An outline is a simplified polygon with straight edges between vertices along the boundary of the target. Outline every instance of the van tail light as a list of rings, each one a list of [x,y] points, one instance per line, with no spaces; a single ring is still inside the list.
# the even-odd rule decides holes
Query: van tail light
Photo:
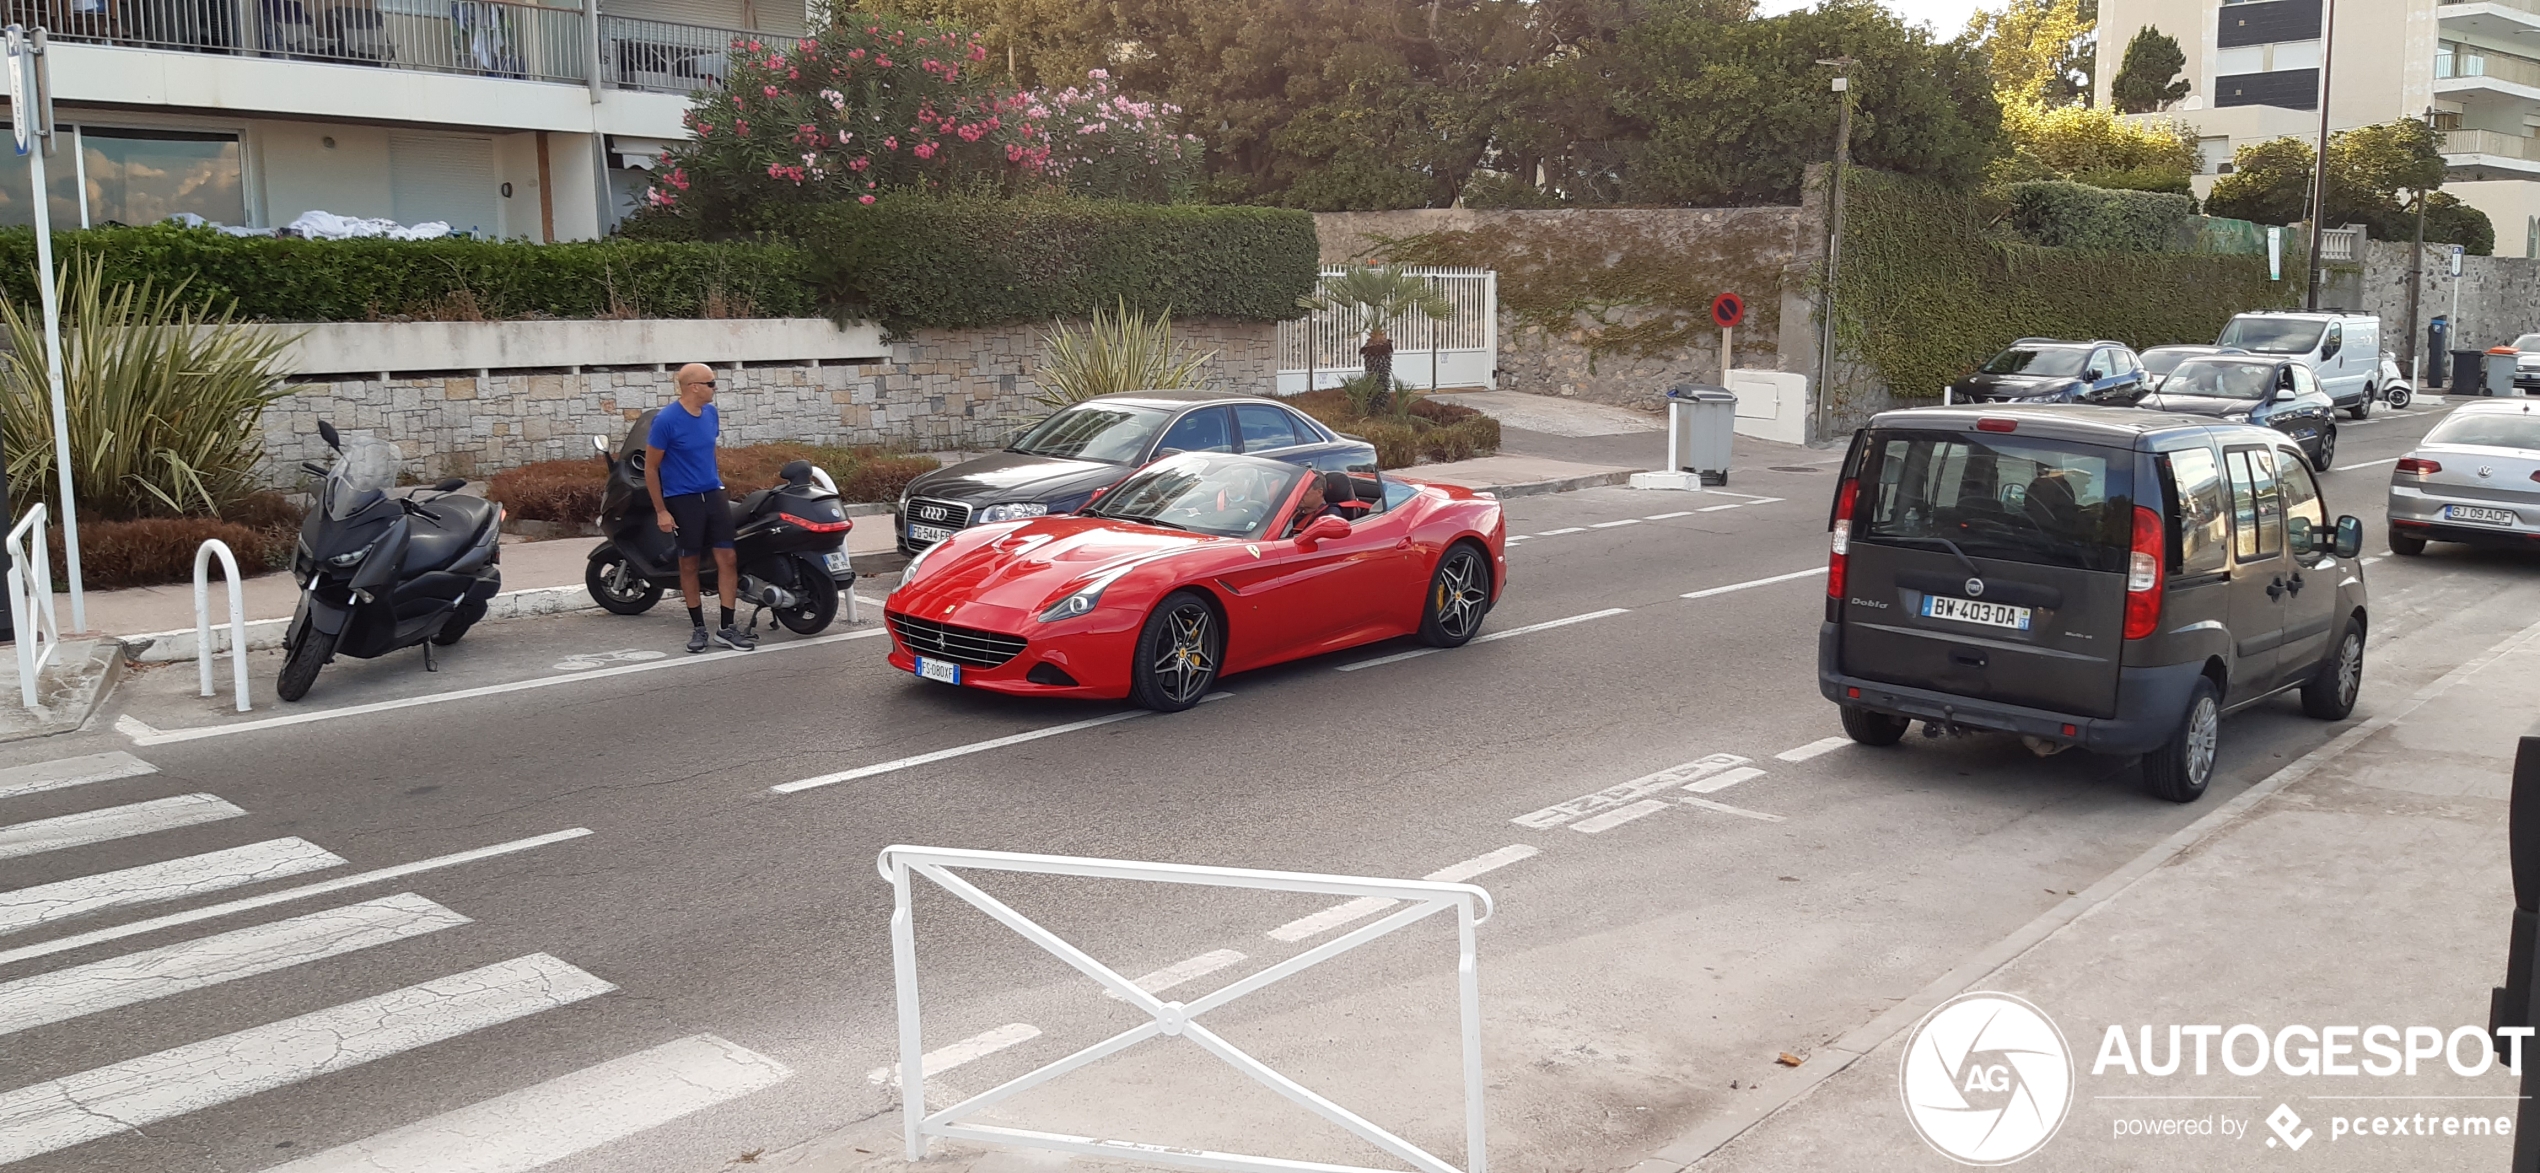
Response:
[[[1858,491],[1858,479],[1847,479],[1838,488],[1834,519],[1831,528],[1829,566],[1827,580],[1828,598],[1841,598],[1845,592],[1849,542]]]
[[[2160,514],[2150,508],[2138,506],[2134,511],[2124,616],[2124,639],[2141,639],[2153,635],[2159,626],[2165,582],[2165,532]]]
[[[846,532],[852,528],[852,521],[845,518],[829,521],[817,521],[781,511],[778,515],[781,520],[810,532],[821,533]]]
[[[2440,472],[2442,467],[2438,461],[2420,458],[2410,457],[2398,461],[2395,469],[2397,473],[2405,474],[2426,475]],[[2536,479],[2540,479],[2540,474],[2536,474]]]

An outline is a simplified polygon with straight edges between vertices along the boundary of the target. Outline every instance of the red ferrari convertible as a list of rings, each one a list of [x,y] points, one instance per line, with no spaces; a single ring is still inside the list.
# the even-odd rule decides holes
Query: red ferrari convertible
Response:
[[[963,529],[914,557],[885,605],[894,665],[927,680],[1016,694],[1129,699],[1156,710],[1179,711],[1195,705],[1222,675],[1405,635],[1450,648],[1473,639],[1505,580],[1504,523],[1499,503],[1462,489],[1365,474],[1324,473],[1260,457],[1187,452],[1144,467],[1074,514]]]

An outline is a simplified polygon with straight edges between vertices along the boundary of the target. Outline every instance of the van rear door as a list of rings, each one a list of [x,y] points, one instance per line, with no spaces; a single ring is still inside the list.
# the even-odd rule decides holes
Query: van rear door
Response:
[[[1863,447],[1841,618],[1841,670],[1850,676],[2094,718],[2115,715],[2128,558],[2135,496],[2135,456],[2129,449],[2008,433],[1890,428],[1871,432]]]

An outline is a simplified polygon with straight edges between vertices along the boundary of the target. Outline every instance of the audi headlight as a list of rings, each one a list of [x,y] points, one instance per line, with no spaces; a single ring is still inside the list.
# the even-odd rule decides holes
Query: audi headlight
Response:
[[[1010,503],[987,506],[979,515],[978,522],[984,524],[1028,519],[1047,515],[1050,511],[1048,505],[1039,503]]]
[[[1125,568],[1097,576],[1078,589],[1054,602],[1040,613],[1039,620],[1043,622],[1054,622],[1083,616],[1093,611],[1098,604],[1106,588],[1126,572]]]

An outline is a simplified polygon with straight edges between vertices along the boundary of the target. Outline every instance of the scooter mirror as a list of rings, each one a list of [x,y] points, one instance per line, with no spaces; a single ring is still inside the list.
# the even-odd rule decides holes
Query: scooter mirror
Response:
[[[594,451],[605,456],[609,450],[609,444],[605,437],[593,434],[590,438]]]
[[[337,432],[331,423],[326,421],[320,421],[317,426],[320,436],[329,447],[341,452],[341,443]]]

